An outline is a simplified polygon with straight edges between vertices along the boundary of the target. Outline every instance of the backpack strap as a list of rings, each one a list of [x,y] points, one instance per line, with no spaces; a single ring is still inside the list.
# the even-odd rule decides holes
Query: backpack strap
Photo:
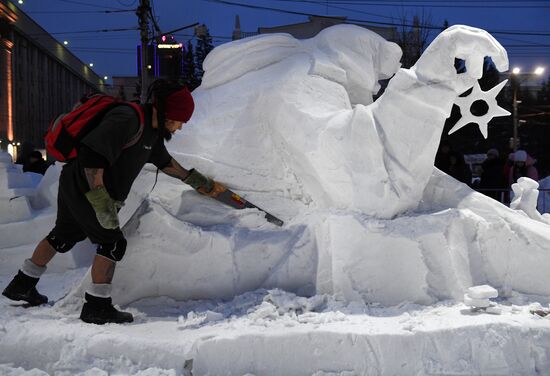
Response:
[[[130,102],[121,103],[121,104],[131,106],[137,113],[139,118],[139,128],[137,133],[131,138],[127,144],[123,146],[123,150],[135,145],[139,140],[141,137],[143,133],[145,120],[144,117],[143,109],[138,104]]]

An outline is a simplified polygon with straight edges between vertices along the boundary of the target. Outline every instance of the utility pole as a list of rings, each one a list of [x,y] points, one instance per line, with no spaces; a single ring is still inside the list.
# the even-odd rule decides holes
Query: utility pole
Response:
[[[140,0],[140,5],[137,9],[136,13],[138,17],[139,21],[140,34],[141,40],[141,92],[140,99],[141,103],[145,103],[147,94],[147,90],[149,85],[148,68],[148,44],[149,40],[148,31],[148,22],[150,7],[150,0]]]
[[[511,76],[512,80],[513,94],[513,143],[512,148],[514,152],[517,151],[519,142],[518,137],[518,103],[521,103],[518,100],[518,88],[519,84],[518,79],[516,73]]]

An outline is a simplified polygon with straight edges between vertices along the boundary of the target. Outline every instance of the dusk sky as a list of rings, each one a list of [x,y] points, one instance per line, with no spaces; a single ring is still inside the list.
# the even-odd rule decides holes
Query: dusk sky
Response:
[[[197,22],[207,24],[216,45],[230,41],[236,15],[240,16],[242,31],[256,31],[258,27],[269,27],[307,21],[307,15],[288,14],[283,11],[313,14],[346,16],[351,19],[383,23],[401,23],[404,15],[410,20],[415,15],[424,15],[431,25],[439,27],[448,19],[449,24],[464,24],[481,28],[491,32],[508,50],[511,66],[520,66],[523,72],[531,71],[539,65],[546,66],[546,76],[550,70],[550,0],[528,1],[501,0],[483,1],[467,0],[463,1],[415,0],[390,1],[380,0],[365,1],[361,0],[303,1],[285,0],[185,0],[151,0],[161,30],[166,31]],[[94,62],[94,70],[101,75],[136,75],[135,47],[139,42],[139,31],[126,31],[92,32],[92,30],[137,27],[137,18],[134,12],[105,13],[104,10],[134,10],[139,4],[139,0],[26,0],[21,4],[12,0],[44,28],[60,41],[67,40],[69,49],[86,63]],[[192,35],[192,29],[176,33],[177,41],[185,43]],[[282,10],[252,9],[249,5]],[[431,39],[437,35],[438,30],[431,30]]]

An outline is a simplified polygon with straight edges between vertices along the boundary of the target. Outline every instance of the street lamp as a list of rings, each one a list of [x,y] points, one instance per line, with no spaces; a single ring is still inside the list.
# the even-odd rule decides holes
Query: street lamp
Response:
[[[520,75],[530,76],[534,75],[539,76],[544,73],[544,67],[539,66],[531,73],[521,73],[521,69],[518,67],[514,67],[512,71],[511,78],[511,82],[513,90],[513,143],[512,147],[514,152],[518,150],[518,129],[519,125],[518,112],[518,104],[522,102],[518,100],[518,92],[520,84],[519,79]]]

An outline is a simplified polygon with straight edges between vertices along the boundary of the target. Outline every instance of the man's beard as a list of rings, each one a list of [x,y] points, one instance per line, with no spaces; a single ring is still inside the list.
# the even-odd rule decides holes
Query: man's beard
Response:
[[[163,131],[163,137],[165,141],[170,141],[172,137],[172,134],[168,129],[164,128]]]

